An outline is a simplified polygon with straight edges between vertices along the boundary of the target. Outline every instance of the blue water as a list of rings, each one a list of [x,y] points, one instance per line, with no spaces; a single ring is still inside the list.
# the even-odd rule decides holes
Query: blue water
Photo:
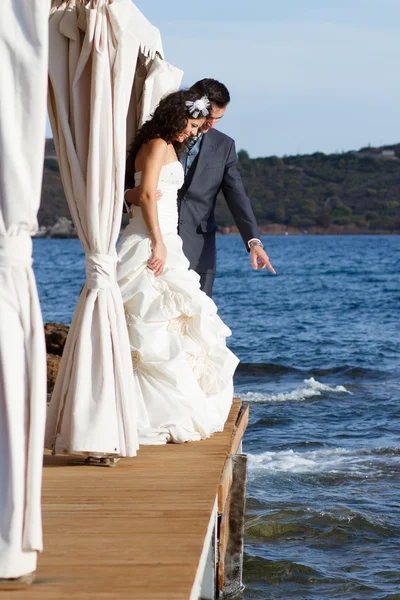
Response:
[[[244,573],[246,588],[243,599],[352,600],[400,600],[400,364],[400,236],[329,236],[269,237],[264,240],[278,274],[274,277],[264,272],[252,272],[240,237],[218,237],[218,275],[214,295],[221,315],[234,332],[229,344],[242,360],[235,379],[236,391],[251,404],[251,417],[243,448],[249,455],[249,470]],[[70,322],[84,275],[84,257],[78,240],[34,240],[35,269],[45,321]]]

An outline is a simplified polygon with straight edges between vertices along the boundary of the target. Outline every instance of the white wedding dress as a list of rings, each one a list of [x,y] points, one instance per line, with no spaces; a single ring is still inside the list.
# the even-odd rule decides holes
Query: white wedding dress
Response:
[[[118,260],[117,275],[123,298],[130,341],[136,391],[134,400],[137,412],[140,444],[179,443],[203,439],[222,429],[230,411],[233,395],[233,375],[239,359],[226,347],[226,337],[232,333],[218,316],[216,305],[200,288],[198,275],[189,268],[189,263],[182,251],[182,242],[177,233],[178,216],[177,205],[177,193],[183,182],[183,168],[178,160],[162,167],[158,188],[163,193],[158,205],[159,223],[167,253],[164,271],[157,278],[147,266],[151,253],[150,239],[140,208],[136,208],[118,246]],[[135,173],[135,185],[140,185],[142,173]]]

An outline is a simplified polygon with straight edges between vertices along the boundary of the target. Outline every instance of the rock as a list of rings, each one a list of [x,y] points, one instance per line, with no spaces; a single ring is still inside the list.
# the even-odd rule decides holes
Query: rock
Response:
[[[63,324],[50,322],[51,323],[46,323],[44,329],[47,353],[60,356],[62,355],[69,329],[69,326]]]
[[[60,323],[50,322],[45,324],[44,328],[47,356],[47,397],[49,401],[54,388],[63,351],[69,330],[69,326]]]
[[[42,238],[47,237],[48,232],[48,228],[45,226],[43,225],[39,227],[37,232],[31,237],[38,238]]]
[[[53,391],[58,372],[61,359],[60,355],[51,354],[47,354],[47,394],[50,395]]]
[[[71,220],[66,217],[59,217],[54,225],[49,228],[47,233],[49,237],[54,238],[73,238],[78,237],[74,226]]]

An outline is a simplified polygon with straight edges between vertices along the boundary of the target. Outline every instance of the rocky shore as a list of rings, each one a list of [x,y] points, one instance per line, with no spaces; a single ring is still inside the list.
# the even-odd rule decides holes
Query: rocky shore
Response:
[[[46,226],[42,225],[39,227],[38,232],[32,237],[37,238],[56,238],[60,239],[71,238],[76,238],[78,237],[74,226],[72,220],[66,217],[59,217],[54,224],[50,226]]]
[[[306,229],[302,229],[279,224],[268,224],[259,226],[261,234],[270,235],[369,235],[387,235],[391,234],[396,235],[400,235],[400,230],[396,229],[390,230],[372,230],[349,225],[333,225],[326,227],[313,226]],[[50,238],[59,239],[78,238],[76,230],[71,219],[64,217],[59,217],[54,225],[50,226],[41,226],[34,238]],[[219,234],[224,235],[239,234],[238,228],[234,226],[228,227],[220,227]]]
[[[49,397],[52,394],[57,376],[62,355],[66,342],[69,329],[69,326],[58,323],[50,322],[45,324],[44,328],[47,358],[47,392]]]

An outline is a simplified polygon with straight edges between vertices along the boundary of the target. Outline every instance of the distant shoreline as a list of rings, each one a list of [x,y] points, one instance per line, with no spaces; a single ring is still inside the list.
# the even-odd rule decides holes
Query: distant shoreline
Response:
[[[260,233],[264,235],[278,235],[282,236],[297,235],[400,235],[400,229],[387,230],[383,229],[370,229],[357,227],[353,225],[340,225],[332,224],[328,227],[316,226],[311,226],[307,228],[299,228],[288,226],[281,224],[273,223],[259,226]],[[36,239],[42,238],[49,239],[61,239],[78,238],[76,230],[71,219],[64,217],[59,217],[51,227],[40,226],[38,231],[33,237]],[[220,226],[218,232],[219,235],[238,235],[240,230],[235,226]],[[128,222],[122,221],[121,231],[124,229]]]
[[[400,229],[392,230],[374,230],[358,228],[357,227],[333,225],[327,228],[313,226],[307,229],[302,229],[275,224],[259,226],[260,233],[264,235],[282,235],[286,236],[301,235],[400,235]],[[232,235],[239,234],[237,227],[221,227],[219,233],[221,235]]]
[[[260,228],[260,235],[293,237],[294,236],[341,236],[393,236],[400,235],[400,231],[379,231],[363,230],[338,232],[336,231],[299,231],[271,231]],[[57,240],[64,239],[79,239],[77,235],[63,236],[35,236],[34,234],[33,239],[42,239],[48,240],[52,239]],[[219,231],[217,235],[222,237],[227,236],[240,236],[240,232],[236,231],[223,232]]]

